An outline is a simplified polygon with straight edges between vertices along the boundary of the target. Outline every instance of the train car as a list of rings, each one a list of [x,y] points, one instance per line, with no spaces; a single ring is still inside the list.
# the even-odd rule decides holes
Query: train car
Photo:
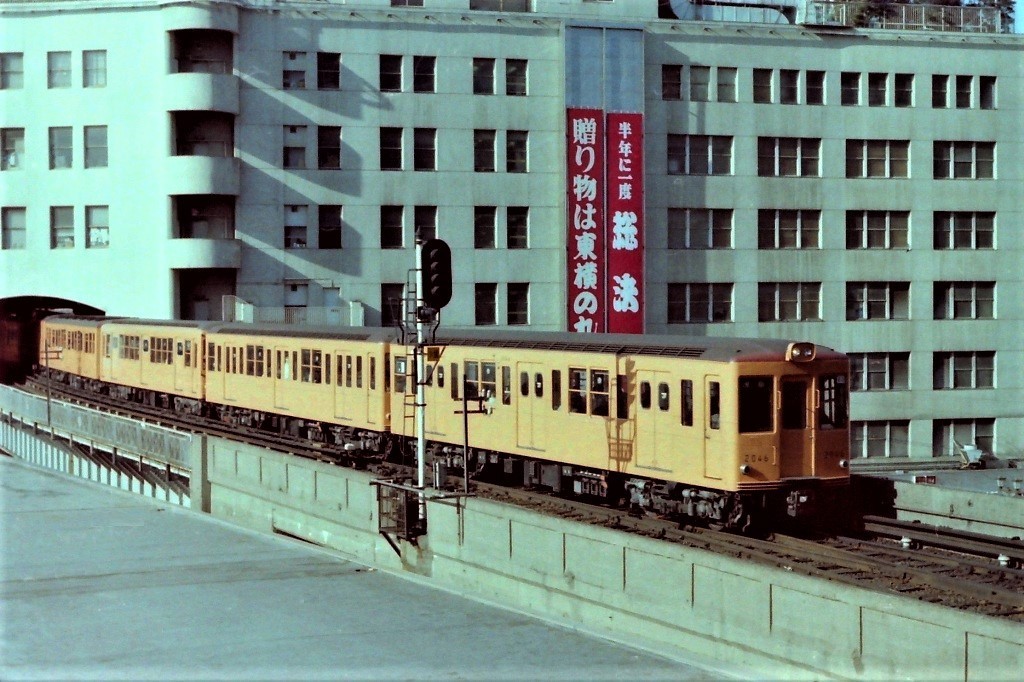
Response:
[[[204,385],[202,355],[204,328],[207,322],[116,319],[102,324],[100,346],[99,378],[110,385],[109,389],[112,394],[123,399],[195,412],[201,409],[204,398]]]
[[[100,362],[99,347],[100,331],[103,324],[111,318],[86,316],[57,315],[44,318],[40,323],[39,344],[37,362],[39,368],[49,372],[50,376],[79,388],[83,388],[100,381]]]
[[[831,487],[848,485],[848,361],[844,354],[814,344],[779,341],[689,337],[577,336],[566,334],[451,332],[438,340],[444,352],[431,371],[427,393],[426,430],[436,457],[452,452],[458,465],[465,429],[460,406],[464,390],[474,405],[485,395],[487,416],[472,417],[468,436],[479,460],[531,483],[566,491],[613,498],[624,495],[640,506],[711,519],[733,527],[744,527],[752,518],[778,515],[807,516]],[[412,388],[410,348],[394,348],[395,413]],[[414,436],[411,420],[393,421],[395,434]]]
[[[223,420],[260,428],[289,432],[309,438],[346,446],[353,450],[379,447],[390,428],[390,382],[386,374],[390,345],[395,335],[392,330],[319,328],[261,324],[221,324],[210,327],[206,334],[206,393],[209,409]]]

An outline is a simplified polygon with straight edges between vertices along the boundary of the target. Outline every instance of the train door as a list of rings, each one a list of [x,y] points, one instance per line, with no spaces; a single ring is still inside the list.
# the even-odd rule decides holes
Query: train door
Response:
[[[665,426],[665,419],[669,410],[670,394],[668,373],[640,370],[636,372],[636,444],[635,457],[636,467],[664,472],[673,469],[670,454],[666,449],[671,447],[671,440],[662,433]]]
[[[539,444],[540,439],[536,421],[536,414],[545,407],[544,397],[543,366],[535,363],[516,363],[516,382],[517,386],[515,392],[517,445],[522,448],[533,449],[540,449]]]
[[[176,392],[180,394],[189,393],[191,388],[189,380],[190,376],[189,368],[185,367],[185,352],[184,345],[186,341],[182,339],[173,339],[172,358],[173,385]]]
[[[724,425],[722,419],[722,389],[721,378],[716,375],[704,375],[704,475],[709,478],[720,479],[724,477],[726,459],[726,448],[730,437],[724,433]]]
[[[812,427],[812,403],[813,393],[810,379],[805,377],[791,376],[782,378],[781,384],[780,473],[781,478],[810,475],[812,471],[804,465],[812,460],[814,431]]]
[[[379,401],[375,403],[378,388],[374,374],[376,373],[376,358],[371,352],[356,357],[356,373],[359,398],[365,410],[365,421],[369,426],[378,424]]]
[[[275,347],[273,387],[274,396],[273,398],[275,407],[280,408],[288,408],[288,395],[287,388],[295,370],[293,367],[293,359],[291,351],[287,348],[279,346]]]

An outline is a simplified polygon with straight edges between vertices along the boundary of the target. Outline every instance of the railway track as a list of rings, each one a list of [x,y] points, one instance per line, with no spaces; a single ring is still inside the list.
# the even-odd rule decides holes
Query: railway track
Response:
[[[879,517],[865,517],[865,532],[875,537],[832,536],[814,540],[777,534],[769,538],[754,538],[683,525],[678,522],[558,497],[538,492],[473,481],[473,495],[576,521],[606,527],[777,567],[800,574],[874,590],[898,594],[957,609],[1024,623],[1024,571],[1017,567],[1024,556],[1024,544],[1018,540],[999,543],[999,539],[971,534],[940,533],[937,529],[919,524],[903,524]],[[60,386],[60,399],[177,429],[198,431],[336,464],[368,469],[379,475],[412,478],[414,470],[328,445],[301,442],[282,434],[272,434],[191,416],[184,418],[164,409],[124,403]],[[47,388],[37,381],[26,388],[44,394]],[[461,478],[452,478],[453,488],[461,489]]]

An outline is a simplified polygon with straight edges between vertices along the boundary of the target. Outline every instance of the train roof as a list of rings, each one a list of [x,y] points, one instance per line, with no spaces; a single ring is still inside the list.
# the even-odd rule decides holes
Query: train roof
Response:
[[[351,341],[384,342],[393,342],[399,339],[399,332],[394,328],[299,325],[282,323],[251,323],[223,322],[210,324],[206,329],[211,333],[233,334],[248,336],[295,337],[318,339],[333,339]]]
[[[48,316],[42,320],[45,323],[58,323],[70,326],[81,326],[93,328],[102,324],[118,320],[123,318],[108,316],[96,316],[74,315],[58,314]]]

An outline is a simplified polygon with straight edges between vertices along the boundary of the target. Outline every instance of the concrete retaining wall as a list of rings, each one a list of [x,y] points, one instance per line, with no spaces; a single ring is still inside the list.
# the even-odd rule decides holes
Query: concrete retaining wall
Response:
[[[896,517],[902,520],[916,521],[958,529],[1007,537],[1024,537],[1024,497],[1004,493],[978,492],[899,481],[894,482]]]

